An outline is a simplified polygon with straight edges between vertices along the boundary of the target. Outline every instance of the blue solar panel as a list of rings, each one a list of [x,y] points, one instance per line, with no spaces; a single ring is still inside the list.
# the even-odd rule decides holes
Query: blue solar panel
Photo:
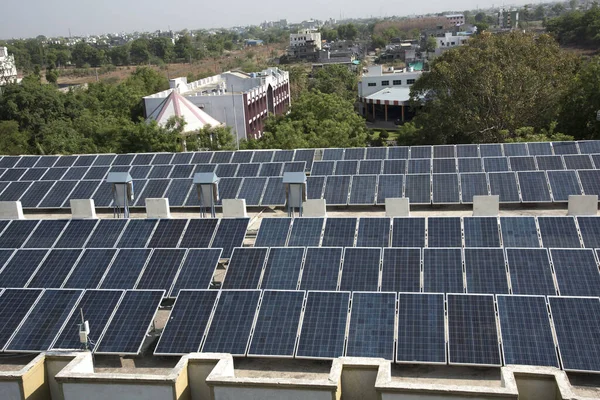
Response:
[[[563,158],[565,165],[567,169],[593,169],[594,167],[591,159],[589,155],[564,155]]]
[[[82,345],[79,338],[79,326],[81,323],[82,312],[84,318],[89,324],[91,338],[99,338],[104,330],[111,316],[122,296],[124,292],[119,290],[87,290],[79,301],[69,319],[65,324],[51,348],[56,349],[82,350]],[[93,345],[91,349],[93,352]]]
[[[472,158],[479,157],[478,145],[476,144],[463,144],[461,145],[456,145],[456,149],[457,157],[460,158]]]
[[[94,162],[97,156],[98,155],[80,155],[77,159],[74,164],[74,166],[91,166]]]
[[[287,241],[289,230],[292,222],[292,218],[263,218],[254,244],[257,247],[264,247],[285,246]]]
[[[377,195],[376,202],[378,205],[385,204],[385,198],[399,198],[403,197],[403,187],[404,175],[379,175],[378,180]]]
[[[24,287],[39,265],[47,254],[47,250],[18,250],[4,267],[0,273],[0,287],[13,287],[15,288]]]
[[[425,247],[425,218],[412,217],[414,218],[405,217],[407,218],[394,218],[393,224],[392,247]]]
[[[41,220],[37,226],[34,232],[30,235],[28,240],[23,244],[23,248],[51,248],[68,222],[68,220]]]
[[[151,249],[119,249],[118,253],[111,265],[100,285],[101,289],[133,289],[135,286],[151,252]]]
[[[76,181],[57,181],[40,203],[38,205],[39,208],[58,208],[62,206],[70,192],[74,189],[77,183]]]
[[[30,280],[27,287],[32,288],[60,288],[77,262],[83,250],[77,249],[55,249],[50,251]]]
[[[375,205],[377,188],[377,175],[354,175],[352,179],[349,203],[351,205]]]
[[[193,155],[192,161],[190,161],[194,164],[201,164],[210,163],[212,160],[214,156],[214,152],[195,152]]]
[[[64,167],[57,167],[55,168],[49,168],[48,170],[41,179],[42,180],[60,180],[67,171],[68,168]]]
[[[156,248],[176,248],[182,234],[186,227],[188,220],[186,219],[160,219],[157,224],[147,247]]]
[[[254,178],[244,178],[237,196],[238,199],[245,199],[245,201],[247,206],[259,206],[267,181],[267,177],[256,177]]]
[[[300,247],[295,248],[271,247],[269,251],[268,259],[264,271],[261,284],[261,289],[271,289],[294,290],[297,288],[303,260],[304,248]]]
[[[153,166],[149,174],[148,175],[148,179],[160,179],[167,178],[170,176],[173,166],[169,165],[157,165]]]
[[[424,292],[463,293],[463,281],[462,252],[460,248],[426,248],[423,252],[423,266],[424,288]]]
[[[259,151],[255,151],[253,152],[253,156],[251,162],[254,163],[260,163],[271,162],[273,158],[275,151],[271,150],[261,150]]]
[[[343,355],[347,320],[350,296],[350,292],[308,292],[304,315],[296,356],[298,358],[332,359]]]
[[[528,155],[528,151],[527,144],[525,143],[505,143],[503,144],[504,152],[505,156],[511,156],[509,157],[518,156],[526,156]]]
[[[521,192],[522,202],[550,202],[551,198],[545,172],[541,171],[531,171],[527,172],[518,172],[519,184]]]
[[[578,141],[578,146],[581,154],[587,154],[600,153],[600,141],[596,140],[586,140],[582,141]],[[38,164],[39,166],[39,161]]]
[[[169,205],[175,207],[180,207],[184,205],[189,193],[193,193],[190,195],[196,195],[196,190],[192,191],[193,182],[192,179],[173,179],[170,184],[164,196],[169,199]]]
[[[448,308],[449,348],[449,364],[457,364],[499,366],[501,365],[499,346],[496,323],[496,316],[493,295],[463,295],[447,294]]]
[[[344,160],[361,160],[365,158],[365,148],[346,148],[344,154]]]
[[[388,148],[388,159],[408,159],[409,157],[409,149],[411,149],[407,146],[393,146]]]
[[[4,230],[0,238],[0,248],[20,248],[27,240],[36,227],[39,221],[35,220],[13,220]]]
[[[405,175],[405,188],[404,197],[409,198],[410,204],[431,204],[431,176],[428,174],[421,174],[417,175],[413,174]]]
[[[455,150],[455,146],[453,145],[436,145],[434,146],[433,147],[433,157],[436,158],[452,158],[456,157]]]
[[[285,162],[284,165],[283,169],[283,173],[288,172],[304,172],[306,163],[305,161],[297,161],[295,162]]]
[[[524,157],[509,157],[510,166],[512,171],[533,171],[537,170],[535,162],[535,157],[531,156],[526,156]]]
[[[321,233],[323,229],[324,218],[296,218],[294,221],[288,242],[288,246],[319,246],[321,239]]]
[[[108,172],[109,168],[110,167],[104,166],[100,166],[102,167],[90,167],[87,172],[84,176],[83,179],[88,180],[103,180]]]
[[[408,161],[408,165],[407,174],[431,174],[431,159],[412,159]]]
[[[490,195],[499,195],[499,201],[503,203],[512,202],[520,202],[520,198],[516,178],[516,172],[498,172],[496,173],[488,173],[488,179],[490,186]]]
[[[180,248],[206,248],[210,246],[218,220],[216,219],[190,219],[179,245]]]
[[[198,351],[200,347],[213,307],[219,292],[214,290],[182,290],[179,294],[157,345],[154,351],[154,355],[181,355]]]
[[[538,222],[543,246],[547,248],[580,248],[581,245],[574,217],[538,217]]]
[[[379,284],[379,275],[381,255],[381,248],[345,248],[340,285],[340,290],[347,291],[377,291]]]
[[[283,206],[286,204],[285,189],[282,177],[270,177],[267,182],[260,205],[264,206]]]
[[[233,153],[233,156],[231,162],[234,163],[249,163],[251,160],[253,156],[254,152],[252,151],[237,151]]]
[[[483,172],[483,166],[481,158],[460,158],[456,161],[458,161],[458,172],[462,173],[477,172]]]
[[[128,223],[120,237],[117,246],[119,248],[138,248],[145,247],[157,223],[157,220],[147,219],[131,219]]]
[[[229,258],[235,247],[241,247],[244,239],[249,222],[249,218],[237,218],[235,219],[221,219],[213,240],[211,246],[213,248],[223,248],[222,258]]]
[[[74,156],[73,155],[69,156],[60,156],[56,163],[55,162],[55,167],[69,167],[73,165],[77,159],[78,156]],[[7,158],[5,157],[4,157],[3,161]]]
[[[0,161],[0,167],[3,168],[11,168],[13,167],[20,161],[21,157],[19,156],[4,156]]]
[[[71,193],[66,198],[64,206],[68,205],[70,199],[90,199],[94,193],[98,188],[101,182],[95,181],[79,181],[78,183]]]
[[[42,292],[42,289],[6,289],[0,296],[0,318],[2,325],[0,328],[0,349],[3,349],[7,342],[17,329],[21,322],[39,297]]]
[[[435,174],[444,173],[453,173],[457,171],[456,158],[441,158],[439,159],[434,159],[433,162],[432,172]]]
[[[366,157],[364,157],[368,160],[382,160],[387,158],[387,155],[388,151],[387,147],[368,147],[366,150]]]
[[[561,156],[548,155],[546,156],[535,156],[539,171],[540,170],[546,171],[551,170],[561,170],[565,169]]]
[[[391,218],[360,218],[358,228],[357,247],[388,247],[390,243],[390,232]]]
[[[594,170],[584,170],[576,171],[580,179],[583,190],[585,195],[598,195],[600,198],[600,169]],[[2,197],[4,194],[2,192]]]
[[[390,291],[397,292],[420,292],[421,254],[421,248],[385,248],[383,252],[382,277],[381,282],[381,291],[386,292]]]
[[[170,183],[170,179],[153,179],[148,181],[142,190],[136,195],[135,206],[145,206],[145,202],[146,198],[163,198],[169,184]],[[138,186],[135,183],[134,181],[134,186]]]
[[[513,294],[542,295],[555,295],[556,291],[554,285],[547,249],[527,249],[507,248],[506,253]]]
[[[275,163],[264,163],[262,164],[259,172],[259,176],[267,177],[270,176],[280,176],[283,165],[282,163],[277,163],[273,162]]]
[[[219,201],[217,201],[217,204],[221,204],[223,199],[233,199],[237,198],[238,192],[243,181],[243,178],[224,178],[220,180],[218,185],[219,195]],[[188,196],[187,206],[200,204],[197,196]],[[190,200],[194,200],[191,203]]]
[[[50,190],[54,183],[55,182],[49,181],[37,181],[32,183],[28,190],[23,195],[19,200],[24,208],[32,208],[36,207],[41,200]]]
[[[144,269],[135,288],[138,289],[161,289],[168,293],[173,283],[184,258],[186,250],[182,249],[155,249],[149,259],[147,264]]]
[[[504,359],[505,365],[515,364],[520,365],[551,366],[558,368],[558,361],[545,299],[543,296],[501,296],[497,296],[499,319],[500,324]]]
[[[487,157],[483,159],[483,163],[485,172],[504,172],[509,171],[508,163],[508,159],[504,157]]]
[[[171,161],[172,164],[190,164],[194,155],[193,153],[189,152],[185,152],[181,153],[176,153]]]
[[[120,154],[115,157],[115,158],[112,165],[130,165],[135,156],[135,154]]]
[[[433,174],[432,179],[433,186],[432,195],[432,200],[433,204],[455,204],[460,202],[459,186],[458,179],[458,174],[452,173],[454,174]]]
[[[335,167],[335,162],[333,161],[315,161],[313,164],[313,168],[311,172],[311,176],[322,176],[333,175]]]
[[[460,217],[429,217],[428,220],[427,230],[428,234],[428,247],[462,247],[462,241],[461,222]]]
[[[488,293],[490,294],[509,293],[507,274],[503,248],[464,248],[467,293]]]
[[[305,166],[307,172],[311,171],[314,158],[314,153],[315,153],[314,149],[306,149],[308,150],[301,149],[303,150],[296,150],[295,152],[293,161],[302,161],[306,162],[306,168]]]
[[[322,248],[310,247],[306,249],[306,253],[301,280],[300,290],[327,290],[332,291],[337,289],[338,280],[342,258],[342,248],[320,247]]]
[[[158,290],[136,290],[126,292],[102,337],[97,344],[95,351],[98,354],[110,354],[135,355],[139,354],[147,333],[153,321],[163,296],[165,292]]]
[[[413,159],[417,159],[432,158],[432,147],[430,146],[411,146],[410,149],[410,158]]]
[[[460,178],[461,192],[461,202],[464,204],[473,203],[473,196],[485,196],[489,195],[487,177],[485,173],[459,173]]]
[[[227,291],[223,290],[220,294],[211,324],[207,332],[205,341],[202,348],[202,352],[211,352],[228,353],[241,356],[245,355],[261,291],[257,290],[233,290]]]
[[[84,246],[95,227],[98,221],[93,219],[91,220],[71,220],[64,230],[54,246],[57,248],[82,248]]]
[[[47,172],[47,168],[29,168],[22,176],[19,180],[26,181],[33,181],[41,179],[42,176]]]
[[[504,156],[502,145],[502,144],[493,143],[491,144],[480,144],[479,147],[481,157],[500,157]]]
[[[354,246],[355,235],[356,233],[357,218],[327,218],[323,237],[322,246],[333,247],[350,247]]]
[[[348,342],[346,352],[346,356],[353,357],[369,357],[382,358],[388,360],[394,360],[395,313],[396,305],[396,293],[367,293],[355,292],[352,296],[352,306],[348,334]]]
[[[293,160],[295,154],[295,150],[276,150],[273,158],[273,162],[289,162]]]
[[[18,181],[21,177],[27,170],[28,169],[22,168],[13,168],[6,170],[6,171],[2,176],[0,179],[3,181]]]
[[[148,165],[137,165],[130,168],[129,172],[133,179],[146,179],[152,167]]]
[[[220,249],[190,249],[187,253],[185,258],[169,296],[170,297],[176,297],[181,289],[205,289],[209,288],[214,274],[218,265],[222,250]]]
[[[534,217],[500,217],[503,245],[505,247],[540,247],[536,223]]]
[[[222,289],[257,289],[259,285],[262,273],[266,260],[268,252],[268,248],[260,248],[255,247],[251,248],[236,248],[231,256],[222,285]]]
[[[210,161],[210,163],[216,164],[223,163],[230,163],[233,156],[234,152],[230,151],[216,151]]]
[[[30,186],[33,182],[11,182],[0,195],[0,201],[18,201],[23,194]]]
[[[86,249],[62,287],[68,288],[89,289],[95,289],[98,285],[104,275],[117,251],[116,249]]]
[[[30,168],[34,166],[38,161],[41,157],[39,156],[22,156],[20,159],[14,166],[20,168]]]
[[[376,175],[381,174],[382,170],[382,160],[361,160],[359,164],[359,175],[369,175],[373,174]]]
[[[195,166],[194,173],[200,173],[205,172],[203,173],[214,172],[216,169],[216,164],[198,164]]]
[[[323,196],[323,190],[325,183],[326,177],[322,176],[318,177],[310,176],[307,179],[307,199],[321,199]]]
[[[407,164],[406,160],[402,159],[393,159],[391,160],[384,160],[383,174],[404,174],[408,171],[406,171]]]
[[[326,182],[323,196],[326,201],[326,205],[347,205],[351,179],[351,176],[348,175],[344,176],[326,176]]]
[[[335,175],[353,175],[357,174],[358,170],[358,160],[345,160],[343,161],[335,161]]]
[[[74,166],[76,167],[70,167],[64,175],[62,179],[69,180],[78,180],[83,179],[84,175],[85,176],[89,169],[89,167],[80,167]],[[96,180],[100,180],[102,179],[98,179]]]
[[[577,219],[583,242],[585,248],[600,248],[600,218],[594,217],[590,217],[579,216]]]
[[[576,171],[567,170],[569,171],[558,170],[560,171],[547,171],[546,173],[552,192],[552,197],[555,202],[564,202],[568,201],[569,195],[581,195],[582,193],[577,177]]]
[[[598,266],[592,249],[550,249],[550,253],[560,294],[564,296],[591,296],[598,297],[600,294],[600,275],[598,271]]]
[[[174,178],[190,178],[192,175],[194,168],[194,166],[190,164],[191,165],[174,165],[170,175],[169,177],[173,179]]]
[[[399,311],[398,326],[398,341],[396,357],[396,361],[400,363],[413,363],[446,364],[446,342],[445,325],[444,294],[438,294],[400,293],[398,304]]]
[[[565,141],[561,142],[553,142],[552,145],[554,152],[554,154],[560,155],[575,154],[579,154],[579,150],[577,146],[577,143],[573,141]]]
[[[465,247],[500,247],[500,240],[498,223],[497,218],[493,217],[463,217],[464,229]]]
[[[552,155],[553,153],[551,144],[547,142],[533,142],[531,143],[527,143],[529,154],[537,156],[538,155]]]
[[[305,293],[302,291],[277,291],[265,290],[263,296],[260,308],[251,341],[248,351],[248,355],[274,356],[281,357],[293,357],[304,297]]]

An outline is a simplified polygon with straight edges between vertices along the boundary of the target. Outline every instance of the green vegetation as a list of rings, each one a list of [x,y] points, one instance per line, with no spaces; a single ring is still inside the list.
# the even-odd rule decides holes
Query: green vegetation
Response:
[[[562,45],[582,46],[593,47],[597,48],[600,44],[600,6],[595,2],[590,9],[586,11],[575,10],[567,13],[557,18],[550,19],[545,22],[545,26],[548,32],[553,34]]]

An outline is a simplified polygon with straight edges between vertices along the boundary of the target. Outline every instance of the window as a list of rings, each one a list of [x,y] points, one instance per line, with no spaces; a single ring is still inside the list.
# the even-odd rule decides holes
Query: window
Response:
[[[408,84],[406,85],[410,85],[415,83],[415,79],[407,79],[406,83]]]
[[[393,85],[401,85],[402,83],[402,81],[400,80],[393,80]]]
[[[455,44],[454,40],[452,43],[451,41],[451,45],[454,46]]]
[[[381,85],[384,86],[389,86],[389,80],[385,80],[381,82]]]
[[[368,83],[368,86],[371,87],[375,87],[376,85],[376,83],[374,82],[370,83]]]

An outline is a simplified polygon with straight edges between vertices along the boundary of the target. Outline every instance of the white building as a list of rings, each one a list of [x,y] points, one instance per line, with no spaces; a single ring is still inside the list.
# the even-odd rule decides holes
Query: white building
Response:
[[[238,139],[260,138],[264,130],[264,122],[269,114],[283,114],[288,110],[290,103],[289,73],[277,68],[269,68],[260,72],[249,74],[237,71],[230,71],[189,83],[185,77],[170,79],[170,89],[149,96],[143,97],[146,117],[153,115],[164,104],[167,97],[175,91],[211,117],[232,127]]]
[[[290,34],[290,48],[298,46],[305,46],[308,44],[314,44],[319,51],[322,47],[321,37],[321,33],[308,29],[299,31],[297,34]]]
[[[441,54],[445,51],[451,48],[464,45],[469,39],[471,34],[466,32],[457,32],[459,33],[446,32],[443,37],[436,37],[436,47],[435,54],[436,56]]]
[[[17,71],[15,61],[13,55],[9,55],[6,47],[0,47],[0,86],[9,83],[17,82],[21,81],[17,78]]]
[[[445,15],[449,25],[455,25],[453,26],[461,25],[465,24],[465,18],[463,14],[447,14],[449,15]]]

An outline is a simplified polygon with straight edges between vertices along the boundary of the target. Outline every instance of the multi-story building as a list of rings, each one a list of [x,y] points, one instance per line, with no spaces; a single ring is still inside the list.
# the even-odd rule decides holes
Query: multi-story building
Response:
[[[9,55],[6,47],[0,47],[0,85],[4,85],[10,83],[18,82],[16,65],[13,55]]]
[[[308,29],[301,30],[295,34],[290,34],[290,49],[299,46],[312,45],[316,46],[316,50],[321,50],[322,46],[321,41],[321,33]]]
[[[498,27],[501,29],[508,29],[510,30],[518,28],[519,14],[517,10],[513,9],[509,11],[509,10],[500,9],[498,13]]]
[[[238,71],[230,71],[189,83],[185,77],[170,79],[170,89],[149,96],[143,97],[146,116],[150,116],[174,90],[210,116],[228,126],[232,127],[238,139],[259,138],[263,133],[265,120],[269,114],[284,114],[290,106],[290,95],[289,76],[288,72],[275,68],[269,68],[260,72],[250,74]]]
[[[471,33],[469,32],[455,32],[457,33],[450,32],[446,32],[443,37],[436,37],[436,47],[435,54],[436,56],[441,54],[445,51],[451,48],[463,45],[470,39]]]
[[[445,15],[449,25],[463,25],[465,22],[465,18],[463,14],[447,14],[449,15]]]

